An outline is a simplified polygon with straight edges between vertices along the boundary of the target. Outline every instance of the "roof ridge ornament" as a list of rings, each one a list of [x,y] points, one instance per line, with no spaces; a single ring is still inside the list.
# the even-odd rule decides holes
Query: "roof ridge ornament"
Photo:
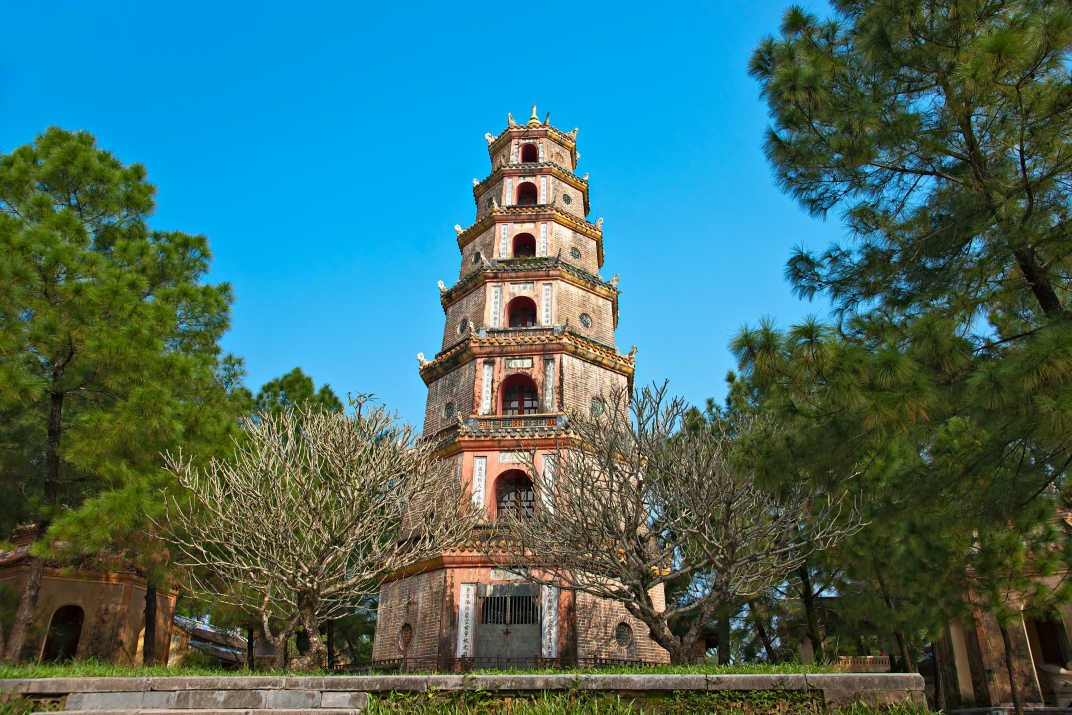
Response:
[[[512,128],[518,126],[516,122],[512,116],[512,113],[508,112],[508,126]]]
[[[526,126],[539,126],[540,122],[536,112],[536,106],[535,103],[532,107],[532,114],[527,122]]]

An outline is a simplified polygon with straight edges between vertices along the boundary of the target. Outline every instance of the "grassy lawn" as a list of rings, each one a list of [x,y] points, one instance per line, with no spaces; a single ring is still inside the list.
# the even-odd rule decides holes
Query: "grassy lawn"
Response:
[[[325,673],[321,671],[284,673],[279,671],[264,670],[251,673],[247,671],[205,667],[121,666],[94,660],[83,660],[59,664],[30,664],[0,665],[0,678],[114,677],[190,676],[237,675],[351,675],[344,672]],[[568,673],[631,674],[659,673],[676,674],[785,674],[834,672],[829,667],[817,665],[785,664],[771,665],[705,665],[690,665],[627,666],[562,670],[549,668],[512,670],[475,670],[472,674],[487,675],[505,672],[539,674]],[[419,673],[407,673],[404,675],[422,675]]]

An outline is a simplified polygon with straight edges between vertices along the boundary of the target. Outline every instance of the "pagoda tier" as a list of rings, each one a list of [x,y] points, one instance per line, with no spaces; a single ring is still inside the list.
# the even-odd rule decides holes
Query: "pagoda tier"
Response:
[[[604,262],[602,220],[590,223],[588,176],[577,177],[576,129],[566,134],[538,119],[534,110],[524,127],[509,119],[509,126],[497,136],[486,135],[493,170],[485,179],[472,182],[477,218],[469,228],[455,227],[461,258],[458,279],[450,286],[438,284],[445,322],[441,347],[431,361],[419,353],[420,374],[428,389],[423,435],[435,443],[441,459],[451,460],[467,501],[491,524],[503,518],[525,518],[539,503],[538,490],[526,468],[526,456],[531,453],[544,485],[555,481],[551,451],[569,435],[569,415],[602,408],[601,397],[616,388],[632,388],[635,348],[623,356],[614,345],[618,316],[618,275],[608,281],[598,274]],[[434,666],[448,669],[598,658],[666,662],[666,653],[647,637],[645,628],[619,604],[546,586],[536,586],[496,567],[472,544],[406,570],[382,587],[373,656],[375,660],[405,659],[415,668]]]

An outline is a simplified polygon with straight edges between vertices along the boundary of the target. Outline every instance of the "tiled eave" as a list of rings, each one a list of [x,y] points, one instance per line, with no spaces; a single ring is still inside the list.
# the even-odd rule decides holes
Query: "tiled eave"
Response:
[[[576,142],[574,133],[565,133],[550,125],[528,126],[520,125],[516,127],[508,127],[504,130],[490,142],[488,147],[489,155],[493,157],[504,144],[514,139],[532,139],[544,137],[548,137],[565,146],[571,153],[571,160],[575,166],[577,159]]]
[[[487,331],[470,332],[461,340],[438,354],[434,360],[423,365],[420,369],[421,378],[429,386],[437,379],[470,360],[488,356],[496,357],[518,353],[530,354],[534,352],[562,352],[574,355],[590,363],[595,364],[626,376],[631,384],[635,366],[634,358],[629,355],[620,355],[614,349],[579,334],[568,328],[557,328],[553,331],[546,330],[530,335],[511,335],[499,336]]]
[[[553,161],[527,163],[505,164],[498,167],[486,178],[473,187],[474,200],[479,204],[480,197],[490,186],[504,177],[551,175],[582,193],[585,216],[589,213],[590,209],[588,187],[588,182]]]
[[[528,221],[552,220],[563,226],[594,239],[597,247],[597,265],[602,267],[604,261],[602,235],[602,230],[599,226],[577,217],[549,204],[543,204],[532,206],[496,207],[487,213],[471,226],[458,233],[457,238],[459,248],[462,249],[500,219],[516,220],[520,217]]]
[[[480,417],[473,417],[459,420],[459,423],[443,429],[427,438],[436,445],[435,456],[444,457],[463,451],[532,451],[557,449],[573,442],[573,438],[568,431],[564,413],[557,426],[539,429],[509,428],[486,430],[475,429],[469,424],[477,421]]]
[[[618,317],[618,295],[620,291],[612,284],[557,257],[540,257],[527,259],[492,260],[466,275],[453,286],[441,293],[441,304],[445,313],[449,306],[475,289],[492,280],[505,279],[514,281],[527,280],[538,280],[554,277],[612,301],[613,322],[616,328]]]

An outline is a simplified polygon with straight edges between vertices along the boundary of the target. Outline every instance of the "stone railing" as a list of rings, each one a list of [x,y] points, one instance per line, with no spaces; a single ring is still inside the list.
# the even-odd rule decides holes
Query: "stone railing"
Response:
[[[526,415],[493,415],[470,417],[463,420],[464,430],[469,433],[485,432],[492,433],[507,431],[513,431],[529,433],[538,433],[559,431],[565,428],[568,416],[564,413],[543,413]]]
[[[837,671],[844,672],[869,673],[883,673],[890,672],[891,668],[890,657],[887,655],[879,656],[839,656],[834,666]]]
[[[544,327],[521,327],[499,328],[482,328],[476,331],[477,336],[484,338],[509,338],[545,336],[549,336],[562,333],[564,329],[560,326],[550,326]]]

